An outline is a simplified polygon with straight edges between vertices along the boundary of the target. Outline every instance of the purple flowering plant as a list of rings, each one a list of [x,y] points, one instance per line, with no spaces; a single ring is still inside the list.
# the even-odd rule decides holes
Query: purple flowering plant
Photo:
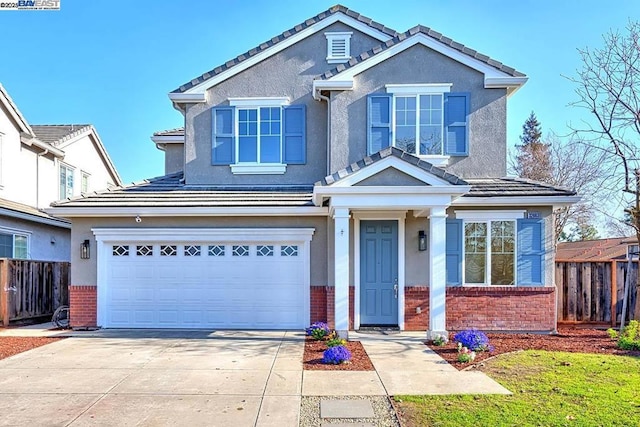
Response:
[[[470,329],[459,332],[454,336],[454,340],[458,343],[460,347],[464,347],[473,351],[493,351],[493,347],[489,344],[489,340],[487,336],[482,332],[478,330],[474,329]]]
[[[325,364],[340,364],[350,360],[352,356],[349,350],[345,347],[341,345],[331,347],[324,351],[323,356],[322,362]]]
[[[321,340],[330,334],[330,330],[327,324],[323,322],[314,322],[310,327],[305,329],[306,335],[310,336],[316,340]]]

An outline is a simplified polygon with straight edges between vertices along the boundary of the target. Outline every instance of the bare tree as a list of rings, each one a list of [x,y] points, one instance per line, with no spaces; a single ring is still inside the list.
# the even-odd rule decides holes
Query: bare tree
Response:
[[[601,48],[579,50],[583,66],[571,80],[576,84],[576,93],[579,100],[572,105],[588,110],[591,120],[585,120],[581,126],[573,130],[592,145],[601,149],[607,153],[607,165],[619,178],[619,191],[625,203],[630,225],[635,229],[636,237],[640,240],[640,80],[640,21],[630,21],[624,31],[611,31],[603,36],[603,44]],[[636,306],[635,319],[640,317],[640,302]],[[636,287],[636,297],[640,288],[637,282]]]
[[[596,218],[607,197],[608,182],[610,177],[603,165],[605,158],[605,154],[602,150],[574,139],[563,140],[551,133],[547,138],[550,153],[551,177],[548,183],[573,190],[581,197],[581,201],[568,207],[559,208],[555,212],[555,230],[557,239],[570,229],[583,238],[586,238],[591,235],[583,232],[592,228]]]

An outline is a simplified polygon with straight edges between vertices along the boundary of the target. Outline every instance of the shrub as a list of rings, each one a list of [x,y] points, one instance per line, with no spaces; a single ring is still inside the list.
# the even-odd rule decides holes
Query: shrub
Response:
[[[326,323],[322,322],[314,322],[310,327],[305,329],[306,335],[310,336],[316,340],[321,340],[330,333],[329,327]]]
[[[618,332],[612,328],[610,328],[606,331],[608,335],[612,340],[614,340],[618,338]]]
[[[347,348],[342,345],[332,347],[328,348],[323,354],[322,362],[325,364],[340,364],[347,361],[351,360],[351,353]]]
[[[473,351],[492,351],[493,349],[489,344],[489,340],[487,336],[483,332],[473,329],[472,329],[459,332],[454,336],[454,340],[458,343],[467,348]]]
[[[440,334],[435,334],[432,339],[432,341],[433,345],[438,346],[443,346],[448,343],[448,338],[446,335]]]
[[[340,338],[336,336],[335,338],[329,338],[326,342],[326,346],[329,347],[342,346],[346,345],[347,341],[344,339]]]
[[[628,325],[624,328],[622,333],[619,338],[617,344],[618,348],[625,350],[640,350],[640,338],[639,334],[640,330],[640,323],[636,320],[631,320]]]

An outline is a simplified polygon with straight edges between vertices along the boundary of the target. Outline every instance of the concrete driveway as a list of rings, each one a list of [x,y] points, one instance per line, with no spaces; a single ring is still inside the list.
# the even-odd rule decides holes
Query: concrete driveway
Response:
[[[0,361],[0,425],[27,425],[31,426],[138,425],[290,426],[297,425],[302,385],[302,358],[304,338],[302,333],[264,331],[248,332],[219,331],[139,331],[105,330],[96,333],[75,336]]]

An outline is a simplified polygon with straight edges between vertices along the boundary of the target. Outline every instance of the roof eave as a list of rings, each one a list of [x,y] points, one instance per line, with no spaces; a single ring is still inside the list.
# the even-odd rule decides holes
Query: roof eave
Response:
[[[457,199],[451,204],[458,206],[544,206],[563,207],[569,206],[579,202],[582,198],[578,196],[493,196],[476,196],[469,195]]]
[[[53,146],[34,137],[26,133],[21,133],[20,138],[21,142],[28,146],[34,146],[41,149],[46,153],[50,153],[56,157],[60,158],[64,158],[65,154],[62,150],[58,149]]]

